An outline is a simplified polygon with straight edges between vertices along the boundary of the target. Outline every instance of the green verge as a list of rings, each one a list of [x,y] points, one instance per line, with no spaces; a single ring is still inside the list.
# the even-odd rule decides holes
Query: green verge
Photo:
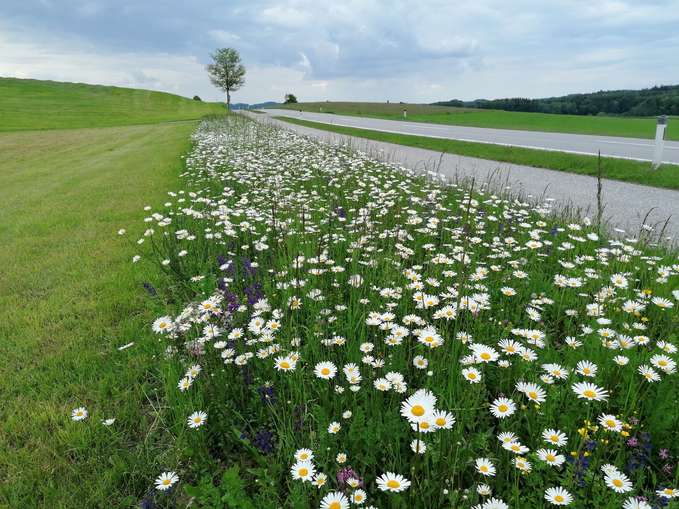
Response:
[[[176,95],[162,92],[87,84],[8,78],[0,78],[0,132],[24,130],[102,127],[142,124],[198,119],[209,114],[225,114],[225,104],[196,101]]]
[[[403,120],[403,110],[407,108],[407,121],[490,128],[597,135],[653,139],[655,135],[656,117],[591,116],[504,111],[416,104],[345,102],[319,102],[274,106],[277,108],[376,118],[391,120]],[[666,136],[670,140],[679,140],[679,119],[671,119],[668,125]]]
[[[155,304],[142,285],[144,278],[130,261],[137,248],[115,232],[122,226],[139,224],[131,234],[137,239],[144,227],[138,220],[146,203],[162,209],[167,189],[177,188],[183,163],[180,155],[187,151],[196,122],[124,127],[0,134],[0,153],[4,154],[0,172],[0,267],[0,309],[4,310],[0,325],[0,402],[0,507],[23,508],[136,507],[159,470],[176,464],[170,444],[175,441],[164,425],[164,376],[149,369],[163,348],[148,332]],[[86,422],[74,422],[69,418],[73,407],[85,406],[91,414]],[[100,423],[105,418],[117,419],[111,427]],[[135,345],[121,351],[117,348],[130,342]]]
[[[275,119],[316,129],[380,141],[472,157],[592,176],[596,176],[598,169],[598,157],[592,156],[497,145],[382,132],[378,131],[338,126],[279,116],[274,116]],[[674,165],[664,165],[654,171],[650,171],[650,163],[639,161],[601,157],[602,171],[604,178],[617,180],[655,187],[679,190],[678,167]]]

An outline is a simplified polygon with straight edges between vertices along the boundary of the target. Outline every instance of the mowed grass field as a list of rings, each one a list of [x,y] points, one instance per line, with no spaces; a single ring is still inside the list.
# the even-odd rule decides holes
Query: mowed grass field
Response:
[[[206,103],[167,93],[154,91],[84,84],[9,78],[0,78],[0,131],[118,126],[123,125],[146,124],[170,121],[197,119],[204,115],[224,113],[225,108],[222,103]]]
[[[407,120],[412,121],[488,128],[509,129],[627,137],[642,138],[654,138],[655,132],[656,118],[638,118],[603,116],[560,115],[552,114],[517,112],[411,104],[388,103],[336,102],[311,102],[288,105],[275,106],[280,108],[347,115],[364,116],[394,120],[403,120],[403,110],[407,109]],[[679,141],[679,119],[670,119],[667,131],[667,139]]]
[[[152,358],[162,352],[162,345],[144,338],[155,302],[142,285],[144,278],[131,262],[135,249],[115,233],[123,226],[139,223],[139,213],[145,205],[163,206],[166,190],[176,188],[183,165],[181,157],[188,149],[197,121],[176,121],[146,125],[0,133],[0,236],[3,240],[0,246],[0,354],[3,359],[0,369],[0,508],[61,508],[138,507],[151,479],[169,453],[173,440],[163,425],[162,388],[150,366]],[[50,124],[32,113],[33,105],[27,100],[25,118],[15,117],[14,126],[45,128]],[[55,109],[71,110],[71,93],[60,94],[65,85],[56,85],[50,100]],[[69,418],[73,407],[86,406],[96,426],[83,427]],[[137,122],[145,118],[138,112],[153,110],[148,102],[137,110],[130,108],[126,115]],[[67,126],[95,122],[87,113],[81,119],[71,116]],[[135,103],[139,95],[135,92],[119,103]],[[103,101],[99,115],[105,116],[110,102]],[[168,119],[168,110],[161,110],[154,117]],[[99,421],[115,417],[113,425],[105,426]],[[123,350],[117,349],[133,341],[135,345]]]
[[[317,129],[384,142],[409,146],[465,156],[549,169],[592,176],[597,176],[599,169],[599,159],[595,156],[581,155],[562,152],[536,150],[517,147],[470,142],[421,136],[407,135],[333,125],[280,116],[274,116],[278,120]],[[618,180],[656,187],[679,190],[679,181],[676,177],[678,168],[673,165],[662,165],[657,170],[651,171],[647,162],[612,158],[601,158],[601,171],[604,178]]]

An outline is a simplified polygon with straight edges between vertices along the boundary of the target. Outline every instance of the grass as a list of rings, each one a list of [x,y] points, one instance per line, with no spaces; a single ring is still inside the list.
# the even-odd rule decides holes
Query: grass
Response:
[[[0,508],[136,507],[160,464],[174,453],[165,448],[173,439],[161,424],[163,415],[156,391],[160,386],[152,360],[163,348],[147,338],[148,324],[153,315],[148,295],[141,286],[142,275],[133,269],[131,259],[134,249],[116,235],[116,231],[138,217],[145,204],[163,204],[166,190],[176,186],[182,163],[179,155],[188,150],[195,122],[95,129],[77,129],[0,134],[0,152],[3,160],[0,170],[0,267],[0,309],[4,310],[0,325],[0,401]],[[72,408],[86,406],[95,425],[87,429],[69,420]],[[100,425],[101,418],[117,418],[112,427]],[[119,352],[117,347],[133,341],[135,346]]]
[[[379,141],[403,145],[460,155],[567,172],[592,176],[597,176],[597,157],[561,152],[546,151],[506,146],[391,133],[332,125],[285,117],[276,116],[275,118],[282,121],[322,130]],[[604,178],[663,188],[679,190],[679,182],[676,177],[677,167],[673,165],[664,165],[654,171],[650,171],[650,164],[639,161],[611,158],[601,158]]]
[[[224,105],[220,103],[211,103],[196,101],[169,93],[125,88],[83,84],[9,78],[0,78],[0,131],[97,127],[104,127],[198,119],[205,115],[224,113]]]
[[[656,118],[639,118],[604,116],[589,116],[515,112],[425,105],[390,103],[332,102],[318,102],[275,106],[279,108],[318,112],[348,115],[363,116],[393,120],[403,120],[403,109],[407,109],[409,121],[491,128],[601,135],[654,139],[655,135]],[[679,119],[670,119],[667,130],[667,140],[679,140]]]

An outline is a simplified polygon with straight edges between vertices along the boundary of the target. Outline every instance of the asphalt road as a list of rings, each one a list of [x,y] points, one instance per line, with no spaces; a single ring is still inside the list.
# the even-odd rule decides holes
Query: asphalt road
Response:
[[[653,157],[654,140],[644,139],[530,131],[470,127],[390,120],[321,113],[303,112],[281,109],[266,109],[269,115],[285,116],[349,127],[362,128],[394,133],[416,135],[438,138],[513,146],[536,149],[594,155],[601,151],[602,156],[651,161]],[[662,161],[679,165],[679,141],[665,141]]]
[[[468,157],[348,136],[275,120],[263,114],[246,113],[253,119],[263,122],[272,122],[299,133],[315,137],[325,142],[347,144],[376,158],[401,165],[419,172],[436,171],[452,180],[474,177],[477,189],[482,186],[497,192],[507,192],[512,196],[543,204],[550,204],[552,209],[562,215],[586,216],[595,220],[597,213],[597,179],[589,176]],[[603,219],[612,233],[626,237],[648,236],[653,239],[661,238],[669,244],[679,245],[679,191],[651,187],[613,180],[602,179]],[[643,225],[653,230],[648,231]]]

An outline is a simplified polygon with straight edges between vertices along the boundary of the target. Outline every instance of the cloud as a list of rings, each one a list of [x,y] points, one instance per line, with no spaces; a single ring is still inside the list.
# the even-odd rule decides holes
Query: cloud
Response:
[[[246,84],[235,99],[250,102],[281,98],[284,92],[293,92],[302,100],[328,99],[430,101],[451,98],[542,96],[601,89],[648,86],[660,83],[679,82],[679,67],[672,65],[679,53],[679,0],[590,0],[553,0],[537,5],[534,0],[462,0],[454,3],[447,0],[342,0],[194,0],[165,0],[160,10],[155,3],[135,0],[13,0],[0,6],[0,73],[149,87],[215,99],[222,95],[209,84],[203,68],[217,45],[237,47],[248,70]]]

